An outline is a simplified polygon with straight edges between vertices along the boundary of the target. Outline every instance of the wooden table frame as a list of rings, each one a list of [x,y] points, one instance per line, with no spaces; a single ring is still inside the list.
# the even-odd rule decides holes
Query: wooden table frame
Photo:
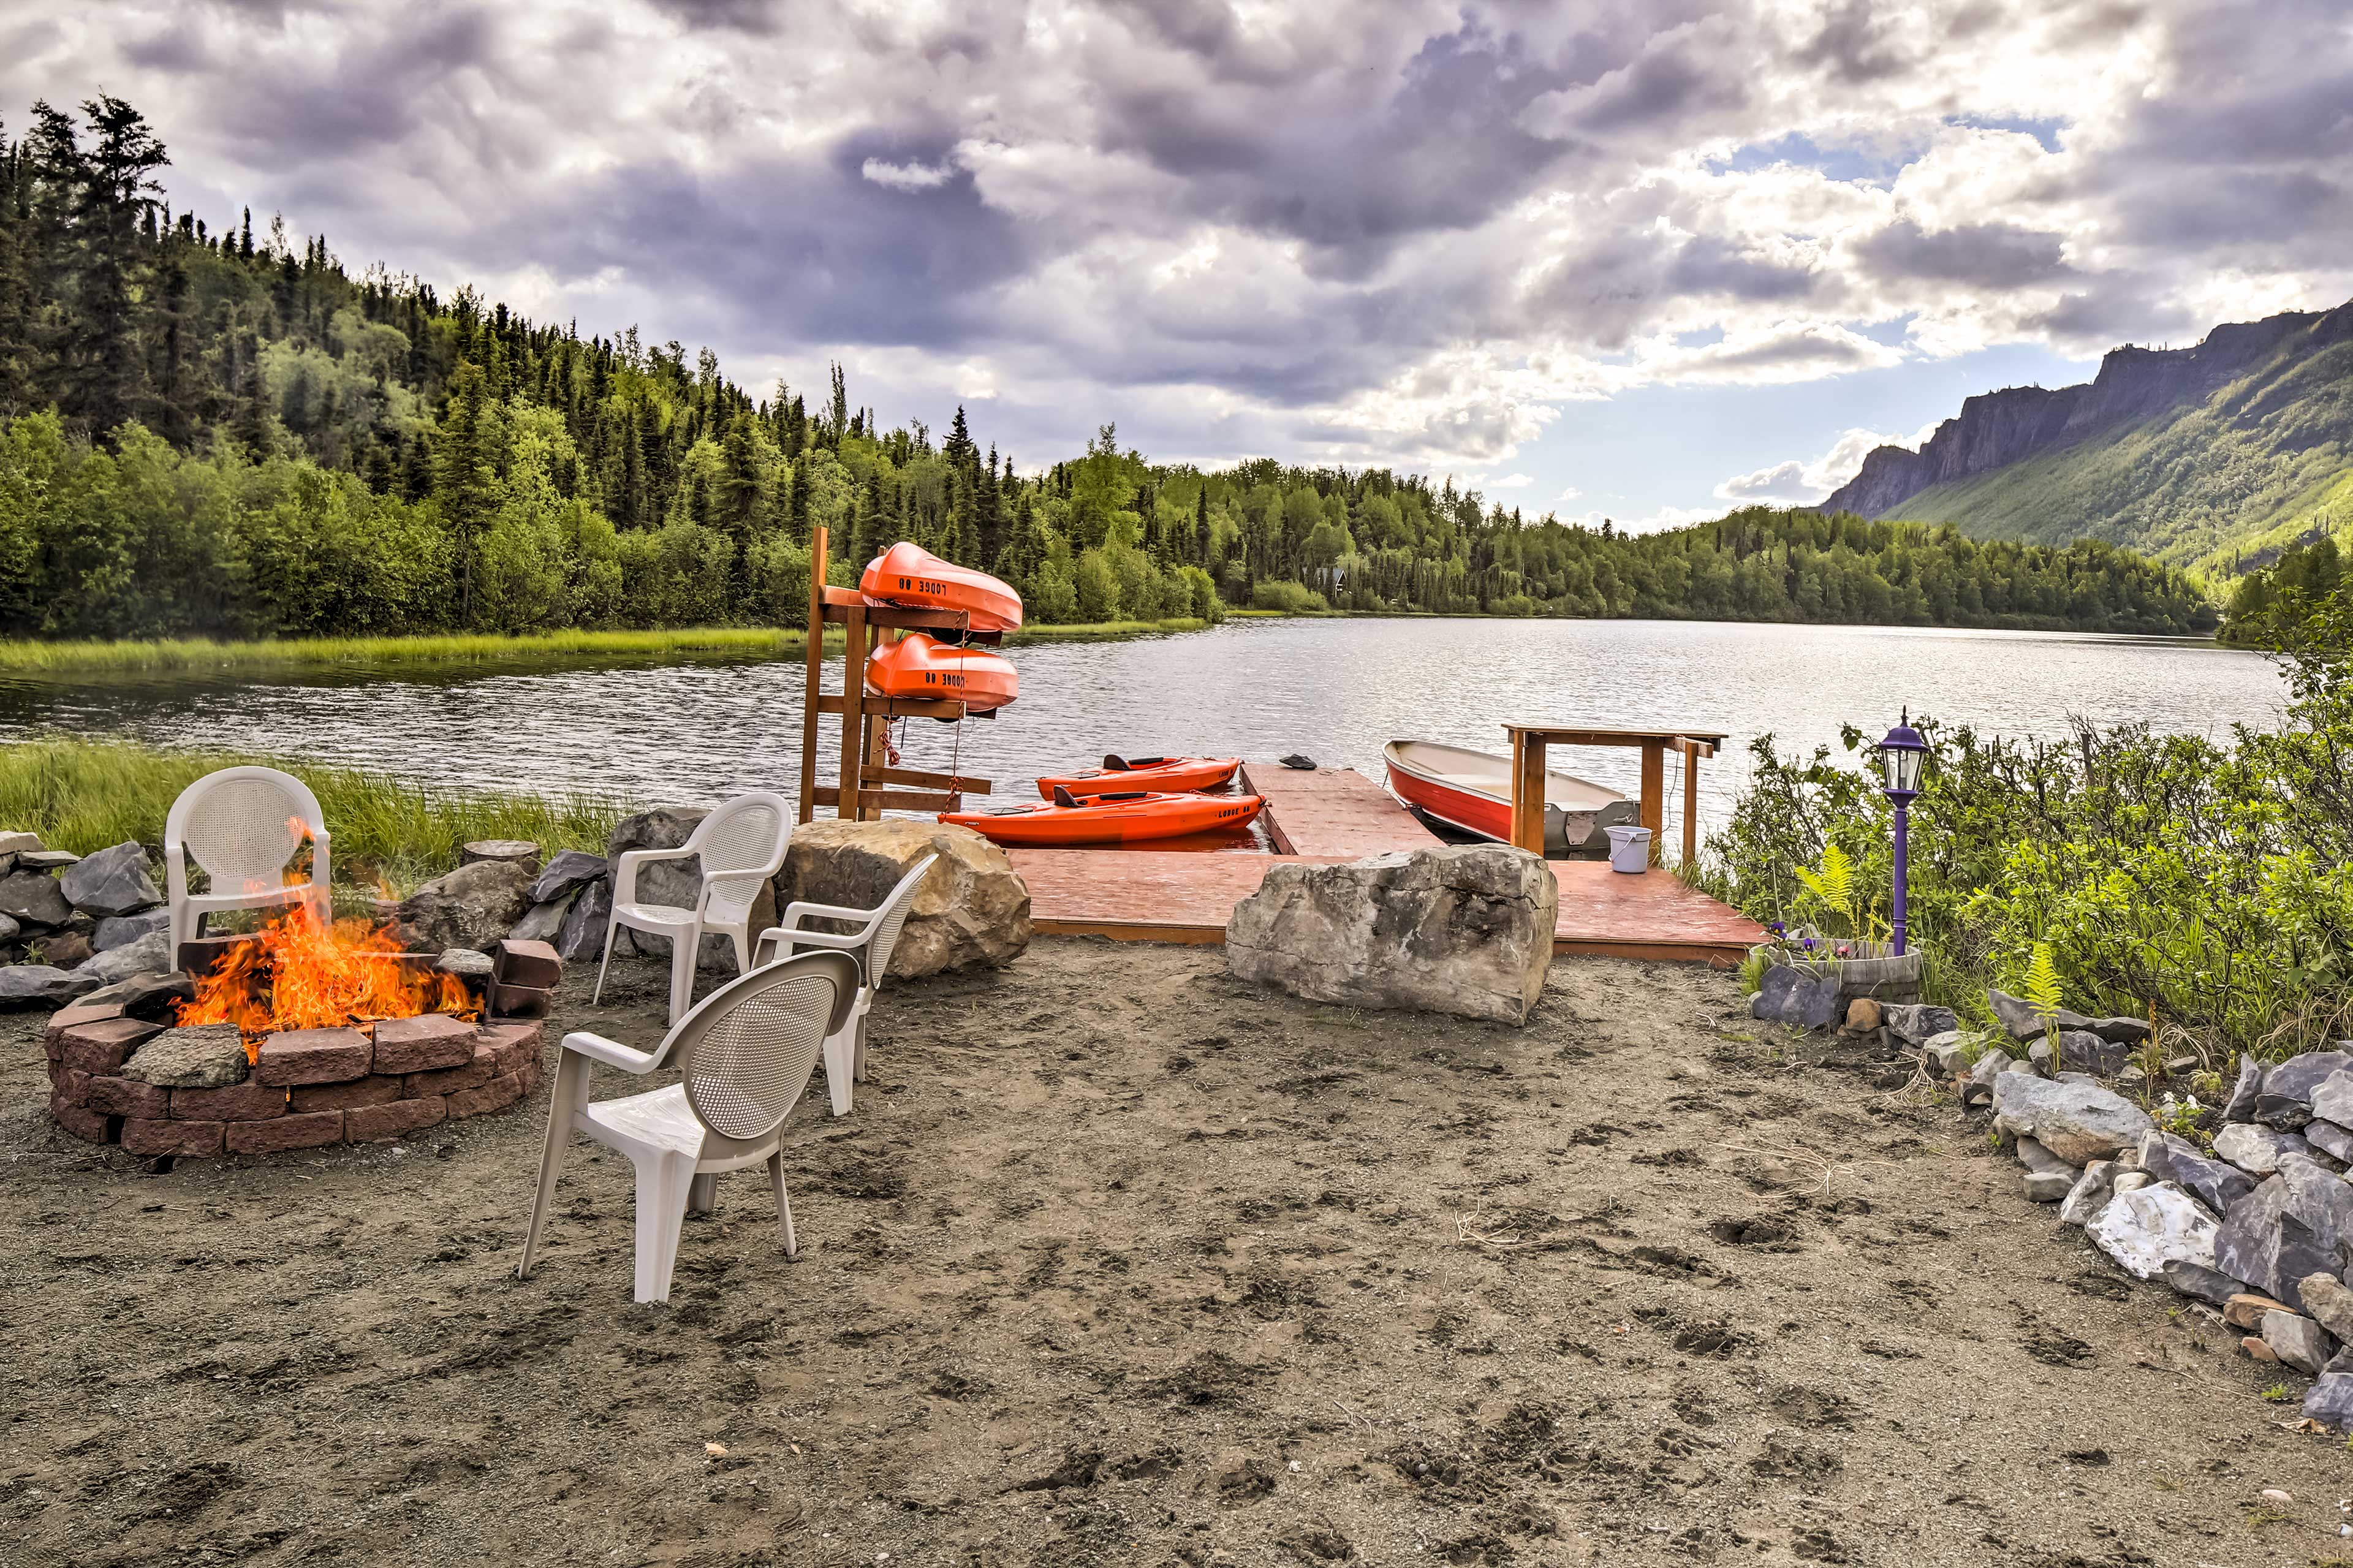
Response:
[[[1682,853],[1683,864],[1694,862],[1697,850],[1697,782],[1699,760],[1715,755],[1726,734],[1689,730],[1661,731],[1574,726],[1505,723],[1512,748],[1512,844],[1541,855],[1544,849],[1545,779],[1547,746],[1580,745],[1641,748],[1641,824],[1652,832],[1652,860],[1657,864],[1662,852],[1665,752],[1674,751],[1684,758],[1684,796],[1682,821]]]
[[[871,627],[878,633],[920,629],[966,631],[970,621],[965,612],[869,605],[858,591],[827,585],[828,531],[821,526],[812,530],[798,821],[811,822],[818,805],[832,805],[842,820],[878,820],[884,809],[934,812],[959,809],[963,795],[990,795],[991,780],[890,766],[886,746],[888,720],[907,715],[960,721],[968,715],[965,703],[943,700],[889,699],[867,693],[865,681]],[[821,692],[824,627],[841,624],[847,637],[843,692],[839,695]],[[819,725],[824,716],[841,717],[839,784],[826,787],[817,783]]]

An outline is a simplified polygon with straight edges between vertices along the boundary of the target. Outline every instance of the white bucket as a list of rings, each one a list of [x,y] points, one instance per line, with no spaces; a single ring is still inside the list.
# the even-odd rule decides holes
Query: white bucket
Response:
[[[1610,842],[1610,864],[1615,872],[1642,874],[1649,869],[1652,834],[1650,828],[1640,826],[1611,826],[1606,829]]]

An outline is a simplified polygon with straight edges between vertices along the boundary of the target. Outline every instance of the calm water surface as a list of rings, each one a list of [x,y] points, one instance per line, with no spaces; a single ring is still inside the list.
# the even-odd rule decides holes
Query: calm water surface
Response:
[[[1202,634],[1016,649],[1023,698],[991,721],[909,721],[901,748],[909,766],[961,769],[998,780],[997,800],[1031,798],[1031,778],[1097,761],[1103,752],[1274,755],[1295,751],[1379,778],[1381,745],[1393,737],[1426,738],[1501,752],[1504,720],[1728,731],[1727,754],[1702,768],[1703,820],[1719,823],[1746,771],[1746,742],[1767,731],[1789,747],[1837,746],[1842,722],[1882,733],[1902,707],[2010,735],[2059,731],[2070,714],[2220,735],[2234,721],[2266,721],[2284,705],[2284,686],[2267,659],[2206,643],[2044,634],[1661,622],[1368,619],[1235,622]],[[381,769],[433,786],[608,793],[647,802],[707,801],[748,786],[797,789],[802,665],[683,659],[649,664],[587,663],[190,678],[0,679],[0,727],[121,734],[168,745],[234,747]],[[1556,752],[1555,765],[1632,792],[1637,766],[1633,752]]]

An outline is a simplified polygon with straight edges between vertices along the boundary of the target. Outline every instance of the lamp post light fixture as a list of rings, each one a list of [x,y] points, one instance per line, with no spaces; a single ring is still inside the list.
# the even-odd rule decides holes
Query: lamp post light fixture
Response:
[[[1898,725],[1880,742],[1879,756],[1885,781],[1884,791],[1894,807],[1894,848],[1892,871],[1893,948],[1897,956],[1907,952],[1906,902],[1908,805],[1920,794],[1919,785],[1927,745],[1922,735],[1909,724],[1907,706]]]

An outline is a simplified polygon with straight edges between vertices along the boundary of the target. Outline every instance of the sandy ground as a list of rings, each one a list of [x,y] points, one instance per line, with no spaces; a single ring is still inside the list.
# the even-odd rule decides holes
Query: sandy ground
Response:
[[[48,1128],[35,1018],[0,1019],[0,1195],[8,1348],[0,1363],[0,1560],[9,1563],[817,1563],[1024,1564],[1759,1563],[2252,1565],[2335,1562],[2353,1467],[2342,1441],[2294,1433],[2228,1335],[2161,1287],[2131,1283],[2020,1194],[2016,1163],[1889,1065],[1799,1058],[1740,1016],[1732,980],[1685,967],[1565,960],[1525,1031],[1319,1007],[1231,983],[1216,951],[1043,940],[1011,971],[897,986],[876,1015],[873,1080],[849,1119],[827,1121],[813,1089],[788,1160],[804,1254],[784,1260],[758,1173],[723,1181],[719,1216],[690,1223],[669,1308],[630,1305],[628,1165],[577,1157],[560,1194],[553,1252],[531,1281],[512,1278],[545,1108],[443,1128],[414,1144],[150,1173]],[[650,1044],[661,979],[649,966],[565,1018]]]

